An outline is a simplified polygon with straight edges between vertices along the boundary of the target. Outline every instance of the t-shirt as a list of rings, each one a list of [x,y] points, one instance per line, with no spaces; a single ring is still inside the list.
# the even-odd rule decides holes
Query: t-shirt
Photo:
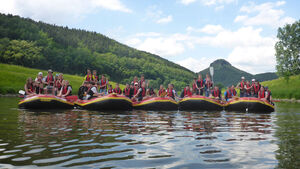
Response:
[[[97,88],[96,87],[93,87],[90,89],[94,94],[97,93]]]

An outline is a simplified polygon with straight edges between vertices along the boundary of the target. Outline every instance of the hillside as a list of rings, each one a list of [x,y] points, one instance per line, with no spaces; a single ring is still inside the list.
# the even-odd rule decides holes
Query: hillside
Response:
[[[140,51],[122,44],[99,33],[76,29],[47,24],[42,22],[37,22],[27,18],[22,18],[18,16],[0,14],[0,62],[4,63],[20,65],[26,67],[37,68],[45,70],[49,68],[54,70],[71,74],[75,74],[84,75],[87,68],[95,69],[101,74],[107,74],[114,81],[119,82],[124,84],[130,82],[134,76],[139,76],[144,73],[146,78],[150,80],[150,86],[157,87],[161,84],[167,85],[169,83],[173,83],[178,88],[182,88],[185,84],[190,82],[195,75],[193,72],[179,65],[155,55],[146,52]]]
[[[210,66],[214,67],[214,81],[217,85],[217,83],[221,83],[226,86],[232,85],[232,84],[236,85],[240,80],[243,75],[246,79],[246,80],[257,79],[260,81],[263,81],[270,80],[278,78],[278,76],[274,73],[265,73],[253,75],[251,74],[236,68],[230,64],[230,63],[223,59],[219,59],[210,64]],[[200,73],[204,76],[205,74],[209,73],[209,68],[208,68],[198,72]]]
[[[24,67],[15,65],[3,64],[0,63],[0,94],[6,94],[8,93],[13,94],[17,94],[19,90],[24,90],[24,85],[28,77],[32,77],[34,79],[37,75],[38,72],[43,72],[44,75],[46,75],[48,71],[37,69],[28,68]],[[73,88],[73,94],[77,95],[78,90],[83,81],[83,77],[74,75],[64,74],[64,79],[69,80],[69,81]],[[110,82],[111,85],[115,86],[115,82]],[[120,85],[121,88],[124,88],[124,85]],[[58,72],[54,72],[54,74],[60,73]]]
[[[269,87],[272,93],[273,98],[282,99],[290,99],[294,98],[296,99],[300,99],[300,75],[295,75],[297,76],[292,76],[290,77],[288,82],[283,78],[281,78],[269,81],[262,82],[262,85],[267,86]]]

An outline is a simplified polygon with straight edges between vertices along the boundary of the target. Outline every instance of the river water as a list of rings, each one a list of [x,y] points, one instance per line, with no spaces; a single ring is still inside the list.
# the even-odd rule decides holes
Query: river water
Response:
[[[188,112],[182,111],[164,112],[142,111],[120,112],[103,112],[79,110],[53,111],[55,112],[43,111],[39,112],[35,111],[21,110],[17,108],[18,98],[0,97],[0,168],[61,168],[65,167],[82,168],[201,168],[300,168],[300,104],[282,103],[276,104],[276,112],[269,114],[260,114],[240,112],[227,112],[223,111],[213,112]]]

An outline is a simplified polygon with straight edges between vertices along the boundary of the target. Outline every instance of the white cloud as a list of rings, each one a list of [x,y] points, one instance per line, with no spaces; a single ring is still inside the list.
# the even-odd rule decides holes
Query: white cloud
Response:
[[[196,32],[200,32],[208,34],[216,34],[224,30],[224,28],[220,25],[214,25],[208,24],[203,27],[204,28],[197,29],[190,26],[189,25],[186,29],[189,33]]]
[[[161,18],[155,22],[159,23],[168,23],[172,21],[173,19],[172,15],[169,15],[169,16],[162,18]]]
[[[206,6],[218,5],[225,4],[229,4],[237,1],[238,0],[198,0],[199,1],[200,1],[200,3]],[[185,5],[188,5],[197,1],[197,0],[185,0],[180,0],[181,3]]]
[[[246,15],[239,15],[235,18],[234,22],[240,22],[247,26],[254,25],[252,26],[259,25],[267,25],[272,27],[275,28],[282,26],[288,23],[291,23],[295,21],[295,19],[291,17],[284,17],[284,11],[280,9],[276,9],[276,8],[285,4],[285,1],[279,1],[277,2],[268,2],[257,5],[256,4],[252,2],[247,6],[243,6],[240,8],[240,12],[246,13]]]
[[[198,59],[198,58],[196,59],[192,57],[188,57],[188,58],[182,60],[176,61],[176,63],[191,70],[195,72],[198,72],[209,67],[210,63],[211,63],[215,60],[213,59],[202,57]]]
[[[151,20],[155,22],[155,23],[162,24],[168,23],[172,21],[173,21],[173,16],[171,15],[167,15],[169,16],[164,15],[163,11],[159,10],[157,6],[153,5],[155,6],[151,6],[147,8],[146,13],[146,18],[145,16],[144,20]]]
[[[142,50],[150,52],[155,54],[160,55],[164,57],[175,56],[184,52],[185,49],[184,48],[183,44],[177,41],[176,39],[159,37],[155,38],[150,37],[148,38],[147,38],[141,43],[137,46],[137,48]]]
[[[24,17],[29,17],[36,20],[41,20],[46,22],[55,23],[62,23],[66,21],[75,21],[84,17],[88,14],[100,9],[106,9],[115,11],[119,11],[128,13],[133,12],[125,6],[118,0],[84,0],[86,1],[80,0],[25,0],[27,1],[21,0],[10,0],[6,1],[0,1],[0,12],[13,14],[20,15]]]
[[[236,46],[233,50],[229,55],[228,57],[228,61],[239,68],[248,72],[255,73],[259,73],[273,71],[275,70],[275,63],[276,65],[275,57],[274,42],[273,44],[269,44],[264,46]]]
[[[185,5],[188,5],[196,1],[197,0],[180,0],[181,3]]]

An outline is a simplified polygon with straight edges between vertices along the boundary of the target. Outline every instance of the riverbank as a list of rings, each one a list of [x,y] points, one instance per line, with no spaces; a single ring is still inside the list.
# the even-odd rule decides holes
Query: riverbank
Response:
[[[295,75],[297,76],[291,76],[289,80],[290,81],[287,81],[283,78],[279,78],[274,80],[262,82],[262,85],[267,86],[268,86],[272,93],[272,97],[284,100],[286,99],[289,100],[299,100],[300,98],[300,75]]]
[[[43,75],[46,76],[48,71],[44,70],[30,68],[14,65],[0,63],[0,94],[6,96],[12,95],[14,96],[18,96],[18,91],[20,90],[24,90],[24,83],[25,85],[27,77],[32,77],[34,80],[38,73],[39,72],[43,72]],[[73,90],[73,94],[77,94],[77,92],[83,81],[84,77],[75,75],[64,74],[64,79],[69,80],[70,84],[71,85],[72,85]],[[115,86],[115,82],[109,82],[114,86]],[[58,73],[61,73],[59,72],[54,72],[54,75]],[[123,86],[125,85],[120,85],[121,88],[125,87]]]

